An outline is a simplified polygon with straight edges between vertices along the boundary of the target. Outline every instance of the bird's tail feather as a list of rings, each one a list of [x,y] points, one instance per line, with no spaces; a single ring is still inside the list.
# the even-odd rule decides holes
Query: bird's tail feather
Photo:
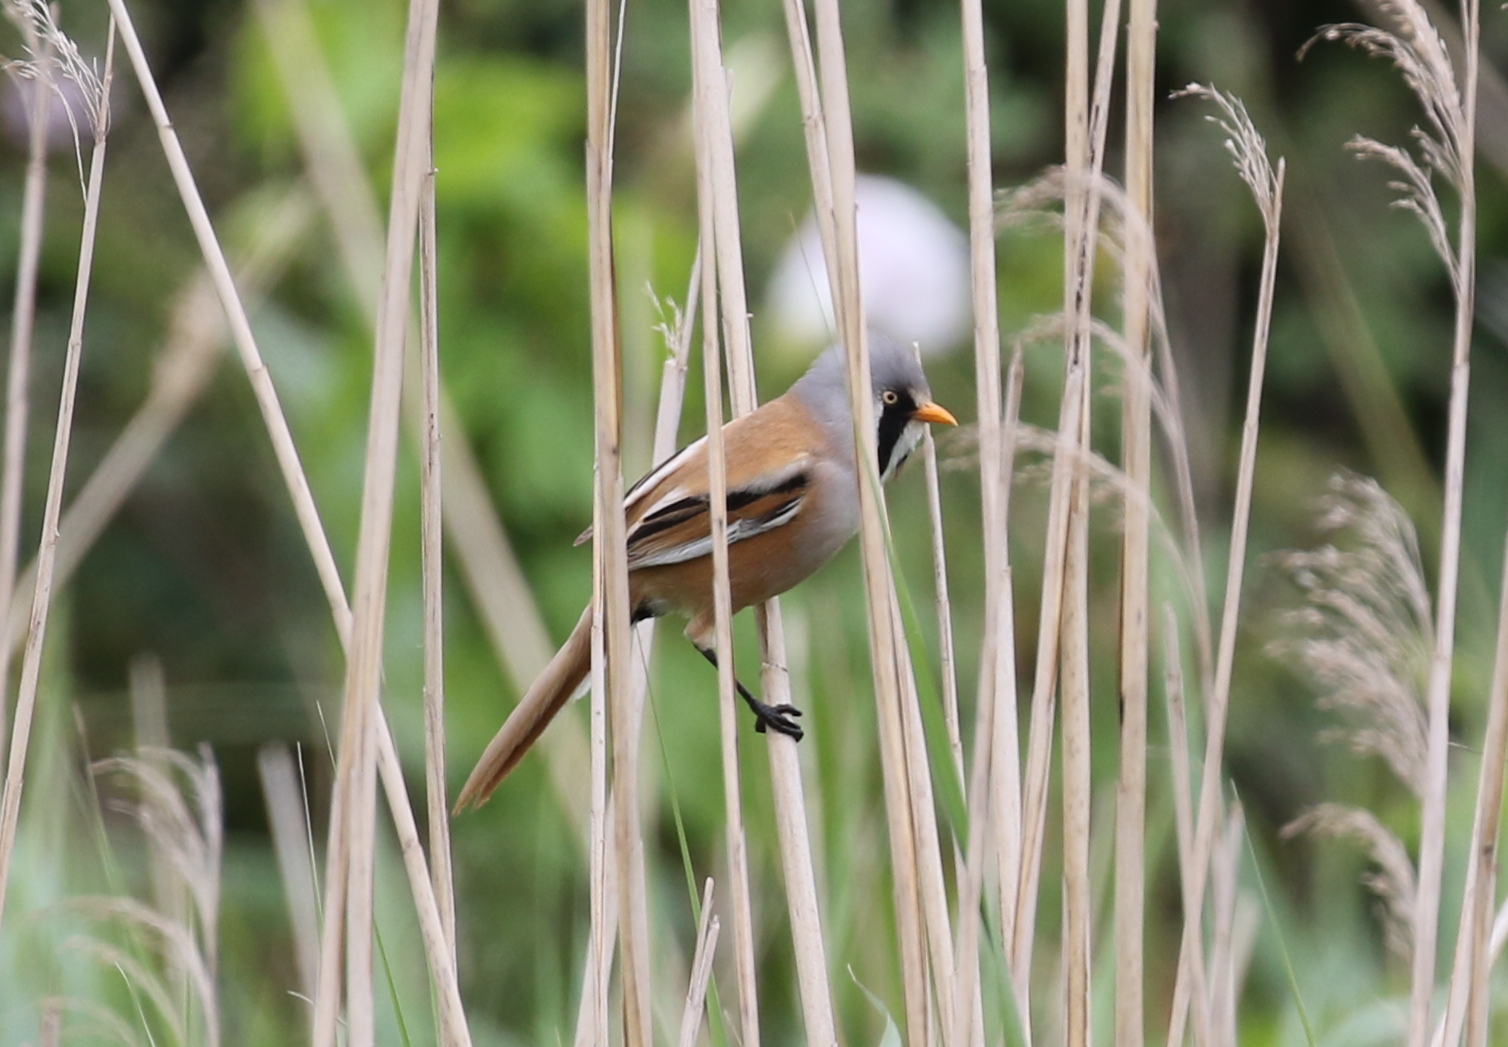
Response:
[[[493,738],[463,787],[454,806],[454,813],[482,805],[540,736],[585,679],[590,669],[591,608],[590,604],[566,641],[542,672]]]

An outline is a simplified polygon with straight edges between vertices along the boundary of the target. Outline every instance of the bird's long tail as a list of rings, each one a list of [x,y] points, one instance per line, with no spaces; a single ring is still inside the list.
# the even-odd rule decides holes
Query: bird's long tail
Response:
[[[567,640],[541,673],[489,744],[460,792],[454,807],[454,813],[482,805],[540,736],[585,679],[590,669],[591,608],[589,604]]]

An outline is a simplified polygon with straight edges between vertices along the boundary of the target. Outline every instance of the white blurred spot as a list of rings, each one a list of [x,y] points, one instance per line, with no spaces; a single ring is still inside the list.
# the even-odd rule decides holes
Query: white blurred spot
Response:
[[[971,330],[970,271],[967,238],[936,205],[910,186],[889,178],[865,175],[857,178],[857,225],[860,278],[868,325],[906,344],[917,342],[925,355],[947,352],[961,343]],[[819,236],[814,218],[809,214],[775,269],[767,293],[769,312],[783,339],[805,345],[823,345],[831,342],[836,329]]]

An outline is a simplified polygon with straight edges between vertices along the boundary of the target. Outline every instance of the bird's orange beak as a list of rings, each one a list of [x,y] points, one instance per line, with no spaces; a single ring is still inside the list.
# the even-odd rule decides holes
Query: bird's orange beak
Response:
[[[912,418],[921,422],[954,426],[958,424],[954,415],[945,408],[934,402],[929,401],[918,407],[912,414]]]

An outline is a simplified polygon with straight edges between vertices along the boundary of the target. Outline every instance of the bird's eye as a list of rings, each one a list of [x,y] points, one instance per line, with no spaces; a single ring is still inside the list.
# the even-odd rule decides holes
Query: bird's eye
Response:
[[[895,391],[887,389],[882,392],[881,398],[883,403],[888,406],[894,405],[898,402],[899,396]]]

